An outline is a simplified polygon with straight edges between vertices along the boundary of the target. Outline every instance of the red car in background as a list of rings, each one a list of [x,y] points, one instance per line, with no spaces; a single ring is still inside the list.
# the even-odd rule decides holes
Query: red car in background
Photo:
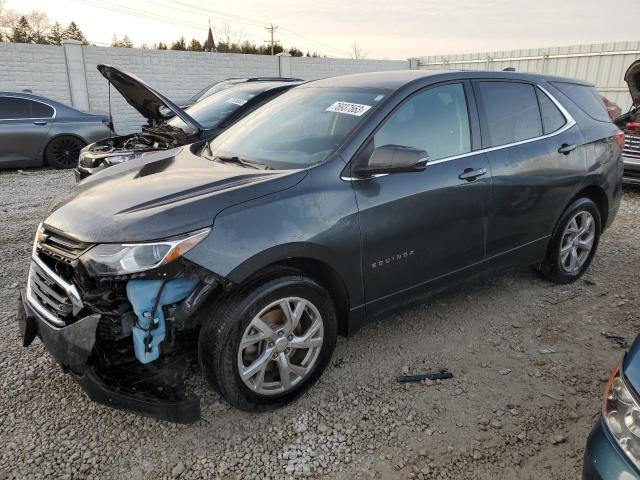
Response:
[[[614,119],[614,123],[625,133],[625,143],[623,151],[624,169],[624,182],[628,184],[640,185],[640,60],[633,62],[627,70],[624,78],[629,88],[632,100],[632,105],[627,113],[620,115]]]

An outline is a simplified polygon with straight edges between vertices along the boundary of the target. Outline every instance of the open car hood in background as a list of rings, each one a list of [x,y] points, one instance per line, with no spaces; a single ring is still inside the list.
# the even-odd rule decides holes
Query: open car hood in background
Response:
[[[171,115],[163,114],[161,110],[168,109],[196,131],[203,130],[202,126],[182,109],[134,75],[120,70],[112,66],[103,64],[99,64],[96,69],[120,92],[127,102],[146,118],[153,121],[160,122],[165,120],[171,117]]]
[[[629,66],[625,74],[624,79],[628,86],[634,105],[640,105],[640,60],[637,60]]]

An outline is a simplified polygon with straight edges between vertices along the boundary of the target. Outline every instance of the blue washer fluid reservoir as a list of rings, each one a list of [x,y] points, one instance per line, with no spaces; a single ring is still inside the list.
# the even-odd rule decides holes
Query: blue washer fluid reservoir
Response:
[[[145,364],[156,360],[160,354],[159,345],[165,339],[166,325],[162,306],[176,303],[186,298],[193,290],[197,283],[196,279],[181,278],[169,280],[129,280],[126,288],[128,298],[138,319],[137,324],[133,326],[133,339],[135,356],[141,363]],[[153,311],[158,295],[160,295],[154,317]]]

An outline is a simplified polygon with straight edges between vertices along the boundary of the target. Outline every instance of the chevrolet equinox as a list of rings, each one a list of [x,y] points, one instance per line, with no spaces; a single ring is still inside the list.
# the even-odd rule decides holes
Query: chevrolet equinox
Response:
[[[207,382],[235,407],[253,412],[282,406],[313,385],[329,363],[338,334],[347,335],[390,309],[426,298],[449,287],[495,271],[531,265],[552,282],[567,284],[579,278],[592,262],[601,234],[614,219],[621,197],[623,133],[610,122],[603,101],[591,85],[572,79],[508,72],[402,71],[351,75],[311,82],[290,90],[252,113],[214,139],[148,155],[101,171],[52,201],[35,236],[28,281],[20,303],[19,322],[25,347],[38,335],[54,359],[98,402],[175,422],[191,422],[200,418],[199,398],[186,391],[184,376],[190,360],[197,360]]]

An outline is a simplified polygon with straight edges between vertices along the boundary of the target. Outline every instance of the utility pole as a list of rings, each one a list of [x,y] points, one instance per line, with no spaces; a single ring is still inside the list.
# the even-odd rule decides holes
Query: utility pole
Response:
[[[279,43],[279,40],[274,40],[274,34],[276,29],[277,31],[278,27],[273,25],[274,24],[270,24],[270,26],[264,28],[270,32],[270,40],[265,40],[265,43],[269,43],[271,47],[271,54],[273,57],[274,53],[274,48],[275,44]]]

